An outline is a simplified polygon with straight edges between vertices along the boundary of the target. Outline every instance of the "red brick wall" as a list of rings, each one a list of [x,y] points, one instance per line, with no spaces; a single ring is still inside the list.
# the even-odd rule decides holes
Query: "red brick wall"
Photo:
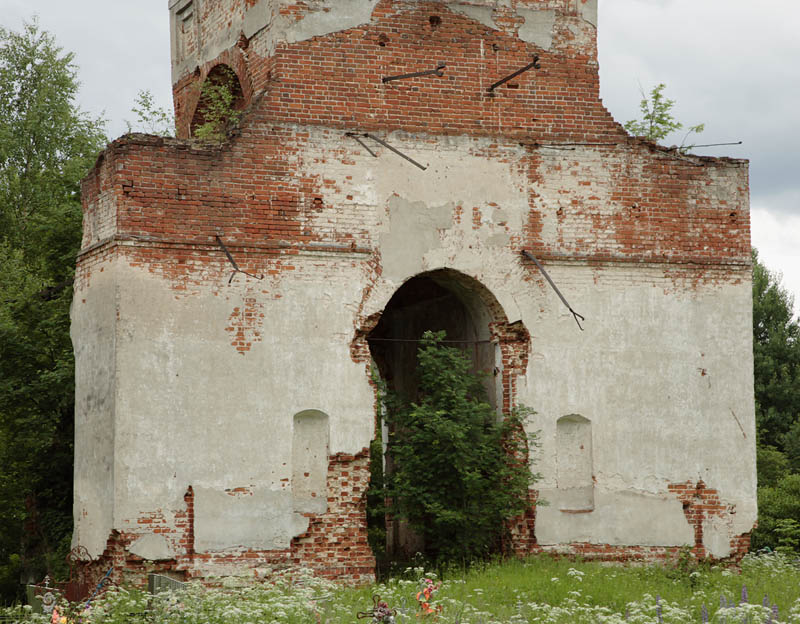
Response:
[[[323,205],[328,183],[340,191],[347,181],[296,177],[288,162],[311,143],[308,133],[292,126],[246,125],[235,143],[218,148],[202,148],[176,141],[136,135],[120,139],[110,146],[102,163],[84,182],[85,219],[116,224],[116,236],[134,238],[142,244],[180,245],[188,251],[219,257],[215,236],[221,234],[226,244],[268,255],[285,255],[311,244],[353,245],[353,250],[367,251],[363,243],[377,243],[377,233],[370,230],[374,217],[355,204]],[[653,147],[626,143],[604,149],[592,156],[612,173],[602,180],[591,179],[596,170],[569,172],[569,183],[586,181],[587,192],[563,191],[564,203],[559,206],[532,196],[527,229],[512,236],[512,246],[531,250],[543,259],[566,257],[594,262],[619,261],[688,263],[717,266],[733,263],[746,266],[749,261],[750,238],[745,165],[718,159],[703,159],[704,166],[689,164]],[[324,139],[337,157],[347,162],[348,152],[360,148],[336,132],[324,132]],[[336,215],[323,230],[312,228],[309,216],[322,210]],[[555,236],[544,239],[540,225],[544,214],[557,219]],[[617,168],[633,158],[641,164],[639,175],[617,174]],[[717,201],[713,194],[720,186],[737,184],[730,200]],[[541,169],[529,170],[529,183],[534,189],[548,173]],[[599,187],[609,191],[613,204],[600,199],[592,191]],[[717,184],[708,173],[727,175]],[[102,210],[115,214],[93,214]]]
[[[668,488],[682,503],[684,514],[687,520],[694,530],[695,543],[692,552],[696,557],[701,558],[709,556],[703,544],[703,525],[705,521],[715,516],[724,517],[735,513],[736,508],[721,501],[717,490],[707,487],[701,479],[694,484],[690,481],[683,483],[670,484]],[[738,560],[749,550],[750,540],[749,533],[732,537],[730,544],[733,558]]]
[[[405,130],[411,132],[520,136],[545,141],[596,141],[625,136],[600,102],[594,33],[582,44],[564,20],[557,19],[551,50],[543,50],[512,35],[522,18],[501,15],[495,20],[512,32],[495,30],[448,10],[444,4],[433,2],[407,4],[384,1],[376,7],[371,24],[291,44],[279,43],[272,57],[262,58],[249,47],[235,46],[173,85],[180,136],[186,136],[200,84],[218,62],[229,64],[239,76],[248,98],[259,93],[258,109],[268,111],[271,120],[371,131]],[[435,68],[440,61],[447,65],[443,77],[428,76],[383,84],[382,77]],[[530,63],[534,53],[540,56],[541,69],[532,69],[489,93],[488,86]],[[431,15],[439,16],[438,25],[431,25]]]

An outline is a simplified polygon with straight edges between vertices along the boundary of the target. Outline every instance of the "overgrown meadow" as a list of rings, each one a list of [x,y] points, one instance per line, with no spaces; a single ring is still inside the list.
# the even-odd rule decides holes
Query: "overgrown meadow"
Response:
[[[386,622],[427,622],[476,624],[541,622],[556,623],[685,623],[800,622],[800,565],[783,554],[748,555],[742,562],[740,572],[714,566],[692,565],[687,561],[671,566],[616,566],[541,557],[476,566],[465,572],[447,571],[439,576],[414,567],[384,583],[358,589],[338,586],[296,570],[283,570],[269,583],[246,581],[240,578],[222,580],[220,588],[210,589],[191,583],[185,589],[153,596],[138,590],[113,587],[84,610],[84,605],[61,605],[57,621],[112,624],[162,623],[231,624]],[[50,623],[52,616],[34,615],[26,606],[0,611],[9,621]]]

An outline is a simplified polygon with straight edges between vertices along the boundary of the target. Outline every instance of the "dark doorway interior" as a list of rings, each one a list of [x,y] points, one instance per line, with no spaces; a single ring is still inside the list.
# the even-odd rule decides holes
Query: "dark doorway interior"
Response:
[[[471,358],[474,371],[486,372],[486,388],[490,403],[495,406],[498,393],[496,386],[495,367],[497,345],[491,341],[490,324],[492,317],[477,290],[480,286],[477,282],[471,287],[469,278],[453,271],[441,270],[419,275],[411,279],[398,289],[386,306],[379,322],[368,337],[371,356],[389,390],[412,402],[417,398],[418,379],[416,371],[419,340],[425,331],[445,331],[447,344],[463,349]],[[398,561],[409,559],[417,552],[424,552],[424,543],[401,522],[388,522],[387,527],[387,554],[391,560]],[[387,453],[384,466],[387,473],[392,471],[392,457]],[[384,450],[388,431],[384,430]]]
[[[448,344],[462,349],[471,356],[474,370],[490,373],[494,370],[496,346],[490,341],[489,314],[476,292],[471,292],[451,277],[447,271],[435,271],[412,278],[397,290],[386,306],[379,322],[368,338],[371,354],[382,378],[391,390],[410,400],[415,400],[417,391],[416,369],[418,342],[425,331],[445,331]],[[494,404],[496,394],[493,383],[488,378],[487,387],[490,400]]]

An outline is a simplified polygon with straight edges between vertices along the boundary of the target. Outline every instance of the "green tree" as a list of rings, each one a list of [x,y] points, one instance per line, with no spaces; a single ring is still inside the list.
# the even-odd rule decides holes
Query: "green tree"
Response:
[[[785,476],[775,487],[760,487],[758,491],[758,505],[759,509],[758,526],[752,533],[752,548],[756,550],[767,547],[774,549],[784,545],[789,546],[793,537],[797,537],[797,530],[792,536],[792,526],[797,527],[800,522],[800,474],[792,474]]]
[[[753,326],[754,382],[758,444],[758,498],[759,514],[758,527],[753,533],[753,549],[767,547],[788,550],[797,548],[800,531],[800,426],[800,325],[793,314],[793,297],[782,287],[780,275],[769,271],[759,260],[757,251],[753,248]]]
[[[772,446],[757,444],[757,479],[759,487],[775,487],[783,478],[789,474],[789,463],[784,453]]]
[[[49,33],[40,30],[35,19],[18,33],[0,28],[0,527],[0,592],[6,601],[19,591],[19,580],[40,580],[46,571],[59,574],[68,547],[72,524],[72,464],[74,372],[72,348],[69,336],[69,314],[75,258],[81,239],[80,181],[105,143],[103,119],[92,119],[78,110],[75,101],[78,85],[72,54],[63,53]]]
[[[126,120],[127,132],[139,131],[150,134],[165,137],[175,137],[175,125],[174,114],[156,105],[154,95],[148,90],[139,90],[131,111],[138,117],[134,125]]]
[[[387,413],[392,431],[389,442],[389,451],[395,468],[388,476],[388,490],[392,504],[390,511],[394,516],[406,520],[414,531],[424,538],[426,554],[435,560],[464,562],[483,557],[500,549],[505,522],[528,508],[528,487],[535,479],[528,462],[528,444],[518,412],[499,421],[495,411],[488,403],[482,377],[470,372],[471,360],[458,349],[441,345],[445,332],[425,332],[418,354],[419,399],[417,403],[396,402]]]
[[[796,439],[800,430],[796,430],[800,417],[800,325],[793,315],[793,297],[781,286],[780,275],[770,272],[759,260],[756,249],[752,251],[753,265],[753,326],[754,376],[757,426],[760,444],[772,446],[785,453],[790,449],[795,453],[799,451]],[[800,455],[788,458],[794,469],[800,468]]]
[[[676,101],[666,98],[663,94],[666,84],[660,83],[651,90],[649,95],[645,94],[644,90],[640,87],[642,98],[640,102],[641,120],[631,120],[624,123],[624,128],[633,135],[645,137],[656,142],[662,140],[672,132],[685,128],[683,124],[673,118],[671,111]],[[704,123],[689,127],[680,148],[688,150],[691,146],[683,147],[686,140],[691,133],[700,134],[704,129]]]

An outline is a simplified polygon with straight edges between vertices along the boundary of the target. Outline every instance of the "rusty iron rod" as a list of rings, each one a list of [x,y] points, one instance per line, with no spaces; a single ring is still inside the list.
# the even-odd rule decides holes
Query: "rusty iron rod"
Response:
[[[384,141],[377,137],[373,135],[368,133],[364,133],[363,136],[371,139],[382,145],[391,151],[405,159],[424,171],[428,168],[421,164]]]
[[[443,76],[443,69],[446,67],[445,63],[440,62],[435,69],[409,73],[400,75],[382,77],[382,81],[384,84],[391,81],[425,76],[430,75]]]
[[[506,82],[527,71],[533,68],[540,69],[539,59],[539,55],[534,55],[533,62],[500,80],[488,87],[488,92],[491,93],[496,87],[500,86]]]
[[[583,328],[578,320],[578,317],[585,322],[585,317],[574,311],[560,291],[544,268],[532,254],[526,250],[522,250],[522,254],[529,259],[536,265],[563,303],[572,314],[580,330],[583,331]]]
[[[377,154],[364,143],[356,133],[348,132],[344,134],[351,138],[352,138],[356,141],[371,155],[377,159]]]
[[[222,240],[218,234],[215,237],[219,245],[227,257],[234,269],[229,277],[228,284],[230,284],[232,280],[236,273],[241,273],[259,280],[263,280],[264,275],[258,276],[245,271],[240,269]]]

